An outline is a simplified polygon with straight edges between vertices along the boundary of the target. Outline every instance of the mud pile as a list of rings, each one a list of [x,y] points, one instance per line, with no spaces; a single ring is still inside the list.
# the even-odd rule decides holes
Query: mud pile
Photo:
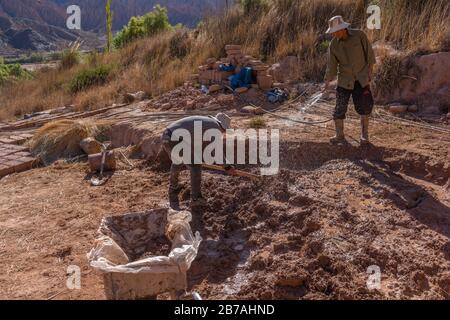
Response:
[[[392,171],[399,157],[388,150],[373,149],[358,153],[332,149],[329,145],[312,143],[310,145],[291,143],[282,145],[284,149],[280,175],[265,177],[260,183],[209,173],[204,173],[203,192],[208,202],[206,207],[194,213],[193,230],[199,230],[204,239],[198,257],[189,273],[190,287],[208,299],[392,299],[431,298],[448,299],[450,287],[450,209],[438,200],[433,193],[404,178],[405,173]],[[370,291],[367,284],[369,278],[368,269],[372,265],[381,269],[381,288]],[[190,196],[187,185],[181,195],[185,201]],[[416,165],[424,167],[425,163],[416,159]],[[430,180],[440,187],[442,181]]]

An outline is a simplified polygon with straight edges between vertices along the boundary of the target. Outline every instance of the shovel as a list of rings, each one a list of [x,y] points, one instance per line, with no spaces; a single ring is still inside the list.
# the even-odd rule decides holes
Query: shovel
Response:
[[[250,173],[244,171],[238,170],[234,170],[233,174],[231,175],[242,177],[246,177],[254,180],[258,180],[261,179],[261,176]],[[215,170],[219,171],[229,174],[231,173],[223,167],[218,165],[213,165],[203,164],[202,167],[206,169]]]
[[[101,186],[105,184],[108,180],[109,179],[103,176],[104,167],[106,159],[106,153],[107,153],[105,149],[103,149],[102,154],[102,159],[100,171],[100,177],[97,177],[95,176],[91,178],[91,185],[94,186]]]

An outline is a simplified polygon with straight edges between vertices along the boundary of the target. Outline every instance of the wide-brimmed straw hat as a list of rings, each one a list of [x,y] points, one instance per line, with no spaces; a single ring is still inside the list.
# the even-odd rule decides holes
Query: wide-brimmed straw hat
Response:
[[[341,30],[346,29],[352,24],[345,22],[342,16],[335,16],[329,20],[329,29],[325,32],[328,34],[330,34]]]

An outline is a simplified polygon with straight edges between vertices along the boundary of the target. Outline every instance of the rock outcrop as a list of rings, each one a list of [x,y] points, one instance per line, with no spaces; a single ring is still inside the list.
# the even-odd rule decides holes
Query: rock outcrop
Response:
[[[418,56],[401,58],[401,67],[400,69],[402,74],[396,75],[399,80],[395,87],[387,93],[375,88],[376,103],[387,104],[394,102],[399,102],[405,104],[413,104],[418,106],[418,111],[424,113],[430,113],[434,114],[447,113],[450,105],[450,52],[440,52]]]

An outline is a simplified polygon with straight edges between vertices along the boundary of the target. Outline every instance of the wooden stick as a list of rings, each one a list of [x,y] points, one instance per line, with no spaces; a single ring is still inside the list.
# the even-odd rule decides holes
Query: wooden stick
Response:
[[[247,177],[253,179],[260,179],[261,177],[261,176],[250,173],[244,171],[238,170],[234,170],[234,176]],[[207,169],[215,170],[227,173],[230,173],[224,167],[217,165],[213,165],[203,164],[202,166]]]

